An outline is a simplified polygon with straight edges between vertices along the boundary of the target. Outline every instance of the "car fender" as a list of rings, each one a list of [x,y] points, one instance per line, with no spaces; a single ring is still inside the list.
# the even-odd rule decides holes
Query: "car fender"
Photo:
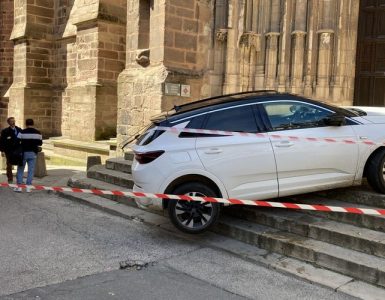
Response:
[[[367,161],[372,153],[376,151],[379,147],[377,146],[372,146],[362,145],[360,148],[360,155],[359,160],[357,165],[357,169],[355,179],[355,181],[361,181],[363,177],[364,169]]]
[[[385,138],[384,131],[385,133],[385,124],[364,124],[357,126],[352,126],[358,140],[363,142],[364,140],[372,141],[378,144],[374,145],[369,145],[360,143],[359,147],[359,160],[356,174],[355,181],[361,181],[363,176],[365,166],[367,161],[372,154],[383,145]]]
[[[161,191],[165,192],[168,186],[177,179],[184,176],[193,175],[199,175],[207,178],[214,182],[217,186],[220,192],[221,192],[222,198],[228,198],[228,193],[223,183],[217,177],[210,173],[205,170],[199,169],[185,169],[187,170],[180,171],[173,174],[163,181],[163,182],[160,187]]]

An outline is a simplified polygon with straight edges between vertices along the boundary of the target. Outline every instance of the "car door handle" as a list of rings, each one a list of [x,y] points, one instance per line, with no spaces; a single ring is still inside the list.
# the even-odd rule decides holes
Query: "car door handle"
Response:
[[[275,144],[274,146],[280,148],[286,147],[290,147],[294,145],[294,143],[290,141],[282,141],[280,142]]]
[[[222,153],[222,150],[218,148],[211,148],[203,152],[206,154],[217,154]]]

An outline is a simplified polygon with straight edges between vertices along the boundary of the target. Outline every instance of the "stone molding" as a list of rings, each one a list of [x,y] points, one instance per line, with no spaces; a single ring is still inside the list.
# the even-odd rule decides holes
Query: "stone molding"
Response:
[[[225,43],[227,41],[228,35],[228,29],[218,29],[216,33],[216,37],[217,41],[222,42],[220,43]]]
[[[261,34],[259,34],[255,32],[245,32],[241,35],[240,39],[240,43],[239,41],[240,46],[249,47],[253,47],[257,52],[261,51]]]
[[[307,34],[307,32],[299,30],[296,30],[291,33],[293,36],[306,36]]]

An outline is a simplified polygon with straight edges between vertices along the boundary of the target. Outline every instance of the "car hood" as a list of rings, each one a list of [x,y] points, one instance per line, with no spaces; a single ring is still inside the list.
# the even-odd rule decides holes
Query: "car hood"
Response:
[[[385,107],[373,107],[357,106],[353,106],[351,107],[346,107],[346,109],[351,110],[355,112],[360,114],[360,117],[372,123],[381,124],[385,124]]]

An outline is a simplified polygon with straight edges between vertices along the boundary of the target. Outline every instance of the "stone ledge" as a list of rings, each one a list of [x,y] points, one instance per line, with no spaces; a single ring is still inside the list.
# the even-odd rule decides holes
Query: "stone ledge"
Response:
[[[65,139],[62,139],[58,140],[52,140],[52,144],[53,143],[55,147],[61,148],[65,148],[73,150],[87,150],[91,152],[99,153],[105,155],[109,155],[110,148],[109,145],[104,145],[100,143],[95,142],[95,143],[76,141],[76,140]]]

